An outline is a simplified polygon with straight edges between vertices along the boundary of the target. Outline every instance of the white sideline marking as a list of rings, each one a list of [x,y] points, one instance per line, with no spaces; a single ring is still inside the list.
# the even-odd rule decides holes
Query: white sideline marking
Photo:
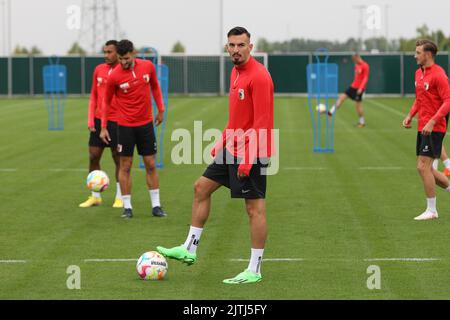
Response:
[[[138,260],[136,259],[85,259],[84,262],[132,262],[132,261],[136,262]]]
[[[403,167],[397,166],[382,166],[378,167],[374,166],[369,166],[367,167],[360,167],[357,169],[362,170],[401,170],[406,169]]]
[[[263,261],[298,261],[305,261],[305,259],[301,258],[263,258]],[[230,261],[241,262],[247,262],[250,260],[248,259],[230,259]]]
[[[87,168],[80,169],[82,168],[56,168],[54,169],[47,169],[50,171],[56,172],[73,171],[79,172],[84,171],[89,171],[85,169]]]
[[[282,169],[287,170],[325,170],[328,168],[322,167],[285,167]]]
[[[439,261],[442,259],[436,258],[375,258],[371,259],[364,259],[364,261],[394,261],[413,262],[424,262],[435,261]]]
[[[6,263],[10,264],[17,263],[25,263],[28,261],[24,260],[0,260],[0,263]]]
[[[366,101],[371,103],[383,109],[391,112],[404,118],[405,116],[406,118],[407,113],[404,113],[399,111],[394,108],[380,102],[368,99]],[[413,121],[416,121],[416,118],[414,118]],[[408,111],[409,113],[409,110]],[[401,123],[400,124],[401,126]]]

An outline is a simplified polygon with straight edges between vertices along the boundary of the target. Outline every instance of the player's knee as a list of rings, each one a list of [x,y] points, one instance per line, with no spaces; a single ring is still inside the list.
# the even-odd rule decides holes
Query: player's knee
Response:
[[[420,160],[417,164],[417,171],[421,174],[422,174],[428,171],[431,171],[431,169],[425,162],[421,161]]]
[[[246,204],[246,209],[247,213],[250,218],[261,218],[265,216],[265,211],[257,206],[251,205],[253,204]]]
[[[207,189],[200,179],[196,180],[193,187],[194,189],[194,194],[195,198],[200,200],[206,198],[208,195]]]
[[[89,160],[91,165],[99,165],[100,161],[100,156],[98,154],[94,153],[90,153],[89,156]]]

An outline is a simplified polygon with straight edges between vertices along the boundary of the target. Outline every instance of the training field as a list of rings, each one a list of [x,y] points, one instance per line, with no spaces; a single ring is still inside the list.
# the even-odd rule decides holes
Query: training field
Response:
[[[250,252],[248,220],[242,200],[231,200],[227,189],[221,189],[213,197],[212,212],[199,246],[197,263],[189,267],[169,259],[169,270],[165,281],[151,282],[139,280],[135,270],[135,260],[145,251],[155,250],[157,245],[174,246],[184,242],[190,221],[193,183],[207,165],[175,165],[170,162],[171,149],[177,142],[170,142],[170,132],[177,127],[193,130],[195,120],[203,120],[203,128],[223,128],[227,119],[227,97],[198,98],[172,97],[170,102],[164,149],[166,166],[160,173],[162,205],[170,216],[162,219],[152,217],[148,192],[145,186],[144,173],[134,161],[132,198],[134,218],[128,221],[121,219],[122,210],[111,208],[115,192],[112,161],[108,150],[104,153],[103,168],[111,177],[112,185],[103,195],[104,204],[99,207],[83,209],[77,207],[89,194],[85,186],[88,161],[87,98],[67,99],[64,132],[47,131],[47,115],[43,99],[0,99],[0,198],[0,299],[448,299],[450,282],[450,194],[437,190],[439,220],[419,222],[412,219],[425,209],[426,203],[421,182],[415,168],[415,148],[416,130],[404,130],[400,124],[413,100],[409,98],[372,98],[365,101],[367,128],[358,129],[353,103],[347,101],[337,113],[334,154],[313,154],[312,149],[312,128],[305,98],[275,98],[275,126],[280,129],[280,169],[278,174],[268,178],[267,213],[269,235],[262,268],[263,281],[255,285],[230,286],[221,283],[224,278],[232,277],[246,268]],[[80,266],[81,274],[81,290],[69,290],[65,284],[69,276],[66,271],[70,265]],[[381,273],[381,289],[368,290],[366,280],[373,274],[367,268],[372,265],[378,266]]]

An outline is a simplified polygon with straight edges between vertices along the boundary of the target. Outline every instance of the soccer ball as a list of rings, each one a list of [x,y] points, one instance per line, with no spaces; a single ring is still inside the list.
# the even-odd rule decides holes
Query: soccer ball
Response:
[[[326,105],[324,104],[318,104],[320,105],[316,106],[316,111],[319,111],[321,113],[325,113],[326,111]]]
[[[151,251],[145,253],[141,255],[137,262],[136,270],[141,279],[146,280],[162,280],[165,276],[167,272],[168,268],[168,264],[166,260],[162,255],[155,251]]]
[[[90,172],[88,176],[87,177],[87,188],[94,192],[101,192],[105,190],[109,185],[109,179],[107,175],[104,171],[98,170],[93,170],[95,171]]]

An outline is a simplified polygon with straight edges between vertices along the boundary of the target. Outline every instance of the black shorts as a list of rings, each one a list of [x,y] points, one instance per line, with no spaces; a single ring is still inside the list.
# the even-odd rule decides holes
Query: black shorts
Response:
[[[350,86],[345,92],[346,95],[351,99],[358,102],[363,100],[364,89],[360,94],[357,93],[358,89]]]
[[[153,123],[151,122],[142,126],[132,127],[118,125],[118,144],[117,148],[119,155],[124,156],[133,156],[135,145],[137,148],[139,155],[144,156],[153,155],[157,153],[157,148],[155,135]]]
[[[266,191],[266,170],[268,166],[268,158],[260,159],[252,166],[249,177],[241,180],[238,179],[238,173],[239,161],[227,151],[221,151],[215,158],[213,163],[209,165],[203,174],[203,176],[217,182],[230,189],[231,194],[231,198],[260,199],[264,199]],[[229,161],[226,161],[227,157]]]
[[[442,132],[432,132],[431,135],[424,136],[420,131],[417,135],[416,150],[416,156],[420,156],[418,155],[430,157],[435,159],[440,158],[441,154],[443,140],[446,134]]]
[[[90,147],[97,147],[102,148],[109,147],[114,150],[117,146],[118,142],[117,131],[118,129],[117,122],[108,121],[107,125],[107,129],[109,133],[111,140],[109,144],[104,143],[100,138],[101,126],[101,120],[95,117],[94,122],[96,132],[92,132],[90,133],[89,144]]]

